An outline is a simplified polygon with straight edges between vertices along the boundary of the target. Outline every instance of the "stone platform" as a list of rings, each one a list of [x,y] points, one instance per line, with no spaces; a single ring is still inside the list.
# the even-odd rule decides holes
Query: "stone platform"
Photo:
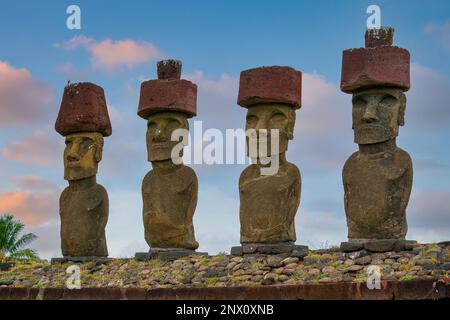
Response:
[[[202,252],[197,252],[194,250],[185,249],[181,248],[153,248],[146,252],[139,252],[135,254],[135,259],[138,261],[145,261],[153,259],[159,259],[165,261],[177,260],[177,259],[193,255],[208,255],[208,253]]]
[[[72,257],[52,258],[51,260],[51,264],[60,263],[72,262],[77,263],[96,262],[97,263],[105,263],[110,261],[114,259],[106,257],[87,256],[83,256],[81,257]]]
[[[278,243],[268,244],[263,243],[243,244],[239,246],[232,247],[230,253],[235,256],[265,254],[263,255],[272,254],[290,253],[288,254],[293,257],[304,258],[308,253],[310,249],[306,246],[300,245],[296,245],[292,242],[286,242],[282,243]]]
[[[362,250],[364,249],[370,252],[385,252],[396,251],[396,252],[412,250],[417,241],[412,240],[392,239],[381,239],[369,240],[363,239],[365,240],[353,240],[346,242],[342,242],[339,249],[343,252],[350,252]]]

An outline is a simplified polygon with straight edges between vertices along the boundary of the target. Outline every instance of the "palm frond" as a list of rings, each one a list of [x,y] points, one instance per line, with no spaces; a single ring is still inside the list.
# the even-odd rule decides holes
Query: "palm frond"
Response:
[[[26,259],[35,260],[39,259],[39,258],[36,251],[32,249],[26,249],[18,251],[17,251],[11,254],[10,254],[9,258],[16,259]]]
[[[0,257],[6,258],[25,259],[37,259],[38,257],[36,251],[31,249],[22,249],[27,245],[37,238],[37,236],[31,233],[20,236],[25,227],[24,223],[15,219],[11,214],[6,214],[0,217]]]

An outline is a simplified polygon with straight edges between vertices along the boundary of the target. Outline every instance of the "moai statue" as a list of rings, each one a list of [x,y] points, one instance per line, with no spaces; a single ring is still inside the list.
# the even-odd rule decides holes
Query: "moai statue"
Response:
[[[174,153],[176,146],[180,144],[180,139],[171,140],[176,129],[183,129],[186,133],[189,128],[187,119],[196,115],[197,85],[187,80],[181,79],[181,61],[175,60],[164,60],[157,63],[158,80],[143,81],[141,88],[138,115],[147,120],[147,132],[146,136],[148,159],[152,164],[153,169],[144,177],[142,185],[143,211],[143,219],[145,231],[145,239],[150,247],[149,253],[136,253],[136,259],[143,260],[158,257],[164,259],[176,258],[194,253],[199,245],[195,238],[193,222],[193,217],[197,203],[198,186],[197,177],[193,169],[183,164],[181,159],[182,149]]]
[[[295,218],[300,201],[301,185],[301,178],[299,168],[285,159],[289,140],[293,139],[296,111],[301,105],[301,85],[302,73],[290,67],[271,66],[252,69],[241,72],[238,99],[237,103],[241,106],[247,108],[246,124],[247,144],[247,153],[252,159],[252,164],[242,172],[239,181],[240,206],[241,246],[231,248],[231,253],[235,255],[260,253],[264,254],[279,253],[288,253],[299,256],[306,255],[308,247],[296,245]]]
[[[98,165],[102,158],[104,137],[111,135],[112,131],[103,88],[91,83],[75,83],[65,87],[59,113],[55,126],[56,131],[65,137],[64,164],[64,179],[69,181],[69,185],[62,193],[60,199],[61,234],[61,243],[63,259],[54,259],[54,261],[70,260],[75,261],[83,261],[108,256],[105,231],[109,213],[109,203],[107,190],[96,182],[96,177]]]
[[[360,148],[346,162],[343,169],[343,180],[349,241],[341,244],[342,251],[350,251],[364,249],[377,252],[408,249],[414,242],[404,240],[407,232],[406,209],[412,188],[413,170],[411,158],[407,152],[397,147],[396,142],[400,126],[404,125],[404,116],[406,104],[405,91],[410,89],[410,53],[406,50],[392,45],[394,29],[390,28],[368,29],[365,35],[366,44],[364,48],[345,50],[343,56],[341,90],[352,95],[353,108],[352,112],[354,139]]]

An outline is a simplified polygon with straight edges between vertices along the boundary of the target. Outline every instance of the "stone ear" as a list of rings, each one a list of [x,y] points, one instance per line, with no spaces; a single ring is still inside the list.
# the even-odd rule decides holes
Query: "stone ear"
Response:
[[[287,134],[288,139],[291,140],[294,138],[294,131],[296,116],[295,110],[290,110],[288,119],[289,119],[287,130],[286,132]]]
[[[95,160],[97,163],[101,161],[102,159],[102,146],[98,145],[100,144],[95,144],[95,152],[94,156]]]
[[[400,126],[404,126],[405,122],[405,118],[406,100],[407,102],[406,95],[403,93],[402,92],[400,99],[400,103],[398,119],[398,125]]]

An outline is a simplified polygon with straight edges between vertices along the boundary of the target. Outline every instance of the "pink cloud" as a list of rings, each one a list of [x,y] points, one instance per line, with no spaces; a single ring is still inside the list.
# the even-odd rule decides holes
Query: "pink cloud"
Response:
[[[18,190],[14,192],[0,193],[0,214],[8,213],[13,215],[18,219],[25,223],[28,227],[32,227],[44,224],[58,219],[58,194],[53,191],[48,191],[36,193]]]
[[[41,177],[36,175],[32,175],[28,176],[21,176],[14,178],[14,179],[17,184],[21,189],[30,190],[55,190],[56,192],[57,188],[56,185],[52,182]]]
[[[26,126],[31,125],[47,117],[52,111],[51,104],[53,97],[53,93],[51,87],[44,83],[33,79],[29,71],[23,68],[17,69],[11,66],[6,62],[0,60],[0,125],[5,126]]]
[[[55,47],[67,50],[72,50],[81,47],[85,48],[89,53],[91,57],[91,64],[94,69],[104,70],[110,72],[114,72],[124,67],[131,69],[138,65],[158,58],[162,55],[160,50],[154,44],[147,42],[138,42],[129,39],[117,40],[106,39],[102,41],[97,41],[82,35],[73,37],[72,39],[62,44],[56,44]],[[66,65],[64,69],[68,69]],[[72,68],[70,71],[73,72]]]
[[[35,165],[47,167],[57,164],[59,158],[62,158],[62,145],[58,144],[57,140],[49,135],[47,132],[41,131],[36,131],[35,133],[20,140],[8,143],[2,150],[2,155],[4,159],[30,165]]]

